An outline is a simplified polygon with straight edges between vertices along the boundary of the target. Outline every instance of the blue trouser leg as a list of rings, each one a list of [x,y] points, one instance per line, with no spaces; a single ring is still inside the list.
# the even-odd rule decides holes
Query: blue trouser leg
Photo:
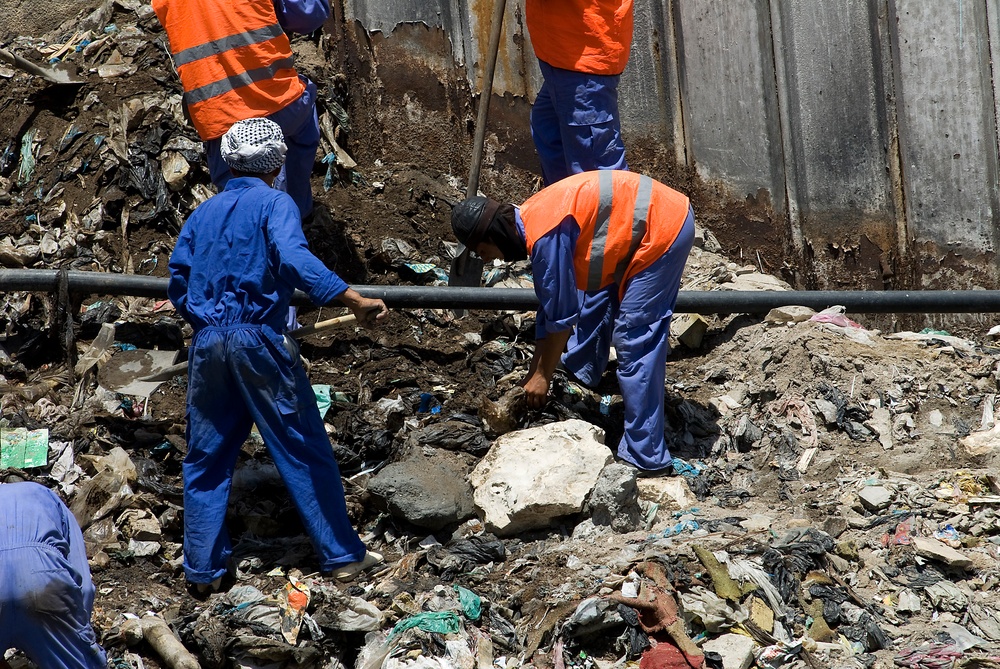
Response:
[[[587,386],[593,387],[598,384],[608,365],[613,327],[618,308],[617,285],[603,290],[590,292],[579,290],[580,304],[580,318],[567,344],[567,349],[561,359],[566,369]]]
[[[597,75],[555,68],[540,60],[539,65],[543,75],[543,85],[532,108],[530,122],[532,134],[539,156],[544,184],[549,185],[569,175],[597,169],[628,170],[624,144],[621,136],[617,90],[620,77]]]
[[[618,355],[617,370],[625,411],[625,430],[618,448],[618,456],[644,470],[660,470],[669,466],[672,459],[665,442],[663,406],[665,390],[665,364],[669,349],[669,327],[679,290],[684,266],[693,244],[695,228],[693,210],[689,214],[669,250],[652,265],[630,279],[625,289],[620,310],[616,318],[613,339]]]
[[[183,464],[184,486],[184,567],[187,580],[196,583],[209,583],[225,574],[232,549],[225,522],[234,469],[241,448],[250,433],[253,421],[239,392],[239,383],[229,369],[226,334],[218,331],[203,331],[198,335],[189,352],[189,377],[187,431],[188,452]]]
[[[274,184],[275,188],[287,192],[296,203],[303,219],[312,212],[313,202],[310,179],[320,138],[320,132],[315,105],[316,93],[315,84],[300,76],[306,84],[306,89],[300,98],[267,117],[282,128],[287,149],[285,163]],[[221,138],[204,142],[212,182],[221,192],[232,175],[220,152]]]
[[[97,643],[96,636],[90,622],[92,606],[79,580],[82,576],[62,554],[53,548],[34,545],[0,551],[0,630],[0,653],[10,647],[21,649],[37,666],[47,669],[103,669],[106,665],[106,655]],[[93,586],[86,568],[84,585]]]
[[[288,351],[281,342],[264,335],[264,346],[233,349],[232,368],[235,376],[241,380],[240,392],[285,483],[318,555],[321,569],[327,571],[338,565],[363,559],[366,550],[348,518],[340,473],[312,390],[296,351]]]
[[[366,550],[348,518],[340,474],[310,385],[295,351],[286,350],[282,337],[265,328],[249,326],[226,328],[206,328],[197,335],[191,353],[189,403],[189,455],[185,462],[185,567],[189,580],[206,583],[223,574],[231,548],[223,525],[236,454],[255,422],[319,556],[321,570],[362,559]]]

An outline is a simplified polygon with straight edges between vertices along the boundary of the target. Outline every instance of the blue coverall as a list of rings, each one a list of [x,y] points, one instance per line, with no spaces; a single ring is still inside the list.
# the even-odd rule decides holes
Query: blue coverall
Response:
[[[625,412],[625,430],[617,450],[617,456],[643,470],[658,471],[669,467],[672,461],[664,436],[665,363],[669,350],[669,329],[684,266],[694,241],[694,214],[691,210],[671,248],[660,259],[630,279],[619,303],[619,287],[616,283],[598,291],[578,291],[573,258],[580,229],[569,217],[538,240],[532,248],[531,259],[535,291],[540,303],[536,323],[536,338],[540,339],[554,333],[576,328],[567,351],[562,357],[563,365],[588,386],[596,386],[607,367],[611,344],[617,350],[617,371]],[[515,207],[515,221],[523,240],[525,235],[519,212]]]
[[[76,520],[55,493],[35,482],[0,484],[0,659],[8,648],[19,648],[37,665],[45,669],[83,668],[102,669],[106,666],[105,652],[98,644],[91,622],[95,591],[88,564],[82,532]]]
[[[531,132],[540,160],[544,185],[550,185],[572,174],[599,169],[627,170],[624,145],[621,135],[618,107],[618,86],[620,75],[599,75],[556,68],[539,59],[544,81],[531,110],[530,121]]]
[[[304,290],[316,304],[328,304],[349,287],[309,251],[293,199],[255,177],[231,178],[224,191],[199,206],[184,225],[170,261],[169,298],[195,331],[189,354],[187,453],[183,466],[185,498],[184,568],[188,581],[208,584],[225,573],[232,546],[224,524],[234,468],[242,445],[256,424],[300,514],[320,560],[322,570],[363,559],[366,549],[348,519],[339,469],[295,344],[283,336],[285,316],[295,288]]]
[[[313,200],[310,179],[320,138],[320,131],[316,109],[316,85],[300,74],[300,78],[306,85],[306,89],[299,99],[267,117],[281,127],[287,148],[285,164],[274,184],[275,188],[288,192],[299,209],[300,216],[304,218],[312,212]],[[278,21],[286,32],[305,34],[311,33],[320,28],[329,17],[330,11],[328,0],[275,0],[274,4]],[[220,191],[224,189],[232,175],[220,152],[221,137],[204,143],[212,182]]]

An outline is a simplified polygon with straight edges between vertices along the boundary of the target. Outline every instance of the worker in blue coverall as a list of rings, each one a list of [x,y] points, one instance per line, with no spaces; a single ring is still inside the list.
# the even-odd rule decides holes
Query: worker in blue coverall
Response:
[[[82,532],[76,520],[56,494],[43,486],[30,482],[0,484],[0,666],[6,649],[17,648],[42,669],[61,669],[70,668],[103,669],[106,665],[105,653],[98,643],[90,621],[93,609],[95,590],[88,564]]]
[[[608,365],[610,345],[614,344],[618,352],[618,378],[625,407],[625,430],[617,449],[618,458],[637,467],[644,476],[672,473],[672,458],[664,438],[665,365],[669,349],[669,327],[685,263],[694,241],[694,214],[686,197],[657,183],[661,196],[655,210],[661,220],[649,219],[649,227],[659,223],[677,232],[666,250],[661,243],[640,246],[658,250],[646,253],[651,263],[621,285],[615,282],[585,294],[608,306],[599,318],[587,317],[579,294],[575,261],[586,253],[578,243],[585,218],[592,221],[603,212],[610,217],[611,206],[633,207],[626,194],[611,196],[612,178],[625,182],[650,178],[628,172],[601,171],[577,174],[549,186],[518,207],[481,197],[466,199],[452,210],[452,227],[459,240],[486,260],[518,261],[530,256],[535,292],[540,302],[536,318],[536,349],[528,375],[522,381],[530,408],[544,407],[553,372],[569,353],[563,353],[571,334],[595,343],[583,368],[587,382],[596,385]],[[606,200],[587,202],[587,195],[597,191],[597,181]],[[630,265],[627,255],[621,262]]]
[[[287,150],[285,162],[272,187],[286,192],[292,197],[303,220],[313,211],[313,198],[310,179],[320,141],[320,130],[316,108],[317,87],[314,83],[299,73],[299,78],[305,83],[306,89],[298,100],[266,117],[281,126]],[[278,22],[286,33],[308,34],[320,29],[329,16],[330,9],[328,0],[273,0]],[[205,142],[211,180],[220,191],[225,188],[232,175],[229,167],[220,154],[221,137]]]
[[[295,288],[305,291],[316,304],[341,303],[354,311],[359,323],[367,327],[388,314],[383,301],[363,298],[309,251],[294,202],[284,193],[270,187],[284,159],[285,149],[279,126],[264,118],[238,121],[223,137],[221,151],[234,173],[225,190],[198,207],[184,225],[169,263],[169,298],[195,331],[189,351],[188,452],[184,462],[184,569],[196,595],[218,588],[232,550],[224,524],[233,471],[242,445],[256,424],[318,553],[321,570],[343,581],[382,561],[380,554],[367,550],[348,519],[340,473],[294,340],[284,335],[285,316]]]

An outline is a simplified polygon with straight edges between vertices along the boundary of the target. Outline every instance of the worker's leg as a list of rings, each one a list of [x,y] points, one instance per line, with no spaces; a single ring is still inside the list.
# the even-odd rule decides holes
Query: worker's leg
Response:
[[[225,574],[232,549],[225,522],[234,469],[241,448],[251,430],[252,420],[227,365],[227,339],[231,334],[208,328],[198,334],[189,354],[188,424],[187,429],[188,452],[183,463],[184,485],[184,569],[188,581],[194,583],[210,583]]]
[[[364,559],[366,549],[348,517],[339,468],[317,407],[314,393],[304,372],[296,350],[288,350],[279,336],[260,330],[260,346],[233,350],[233,372],[241,381],[241,391],[318,554],[321,570],[328,571],[339,565]]]
[[[582,172],[600,169],[628,170],[624,144],[621,136],[617,90],[620,77],[589,74],[554,68],[540,61],[540,65],[550,94],[561,137],[565,173],[557,178]]]
[[[313,210],[313,198],[310,180],[320,139],[320,131],[316,109],[316,85],[300,75],[307,87],[300,98],[268,117],[281,126],[287,148],[284,168],[275,181],[274,187],[287,192],[296,203],[304,220]]]
[[[562,136],[551,90],[547,78],[543,78],[543,84],[532,106],[530,114],[530,130],[539,158],[544,185],[549,185],[569,175],[562,143]],[[540,61],[542,68],[549,67]]]
[[[614,322],[618,307],[617,285],[600,291],[579,291],[580,299],[580,319],[567,344],[567,349],[561,359],[564,367],[585,385],[592,387],[598,384],[608,364]]]
[[[669,349],[669,329],[686,260],[694,242],[694,215],[690,212],[671,248],[655,263],[628,281],[614,328],[613,339],[618,355],[617,370],[625,411],[625,430],[618,449],[618,456],[644,470],[663,470],[671,464],[671,457],[665,442],[663,407],[665,388],[665,364]]]
[[[38,666],[47,668],[102,669],[106,666],[106,655],[98,643],[90,621],[92,610],[65,557],[57,549],[33,546],[4,551],[0,568],[8,585],[0,595],[0,620],[3,624],[4,640],[22,651]],[[0,644],[0,649],[6,649],[8,645]],[[52,530],[62,533],[62,528]]]
[[[666,318],[650,324],[627,328],[615,328],[615,345],[618,353],[617,372],[623,400],[625,426],[624,433],[618,447],[618,457],[644,470],[662,470],[670,465],[671,457],[664,438],[664,417],[663,408],[665,389],[665,364],[669,347],[668,342],[670,318]]]

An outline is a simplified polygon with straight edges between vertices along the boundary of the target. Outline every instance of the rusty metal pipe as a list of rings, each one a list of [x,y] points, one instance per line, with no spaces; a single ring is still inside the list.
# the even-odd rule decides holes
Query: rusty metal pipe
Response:
[[[735,313],[766,314],[771,308],[786,306],[806,306],[818,310],[841,304],[850,313],[1000,313],[1000,291],[991,290],[972,291],[680,291],[676,307],[676,313],[721,314]],[[531,310],[539,305],[532,289],[416,286],[355,285],[354,289],[366,297],[383,299],[391,308],[458,308],[492,310]],[[81,271],[66,271],[65,278],[67,289],[75,294],[127,295],[162,299],[166,297],[168,279],[147,276]],[[24,269],[1,269],[0,274],[0,291],[57,292],[60,286],[60,270]],[[295,304],[311,304],[305,293],[296,292]]]

